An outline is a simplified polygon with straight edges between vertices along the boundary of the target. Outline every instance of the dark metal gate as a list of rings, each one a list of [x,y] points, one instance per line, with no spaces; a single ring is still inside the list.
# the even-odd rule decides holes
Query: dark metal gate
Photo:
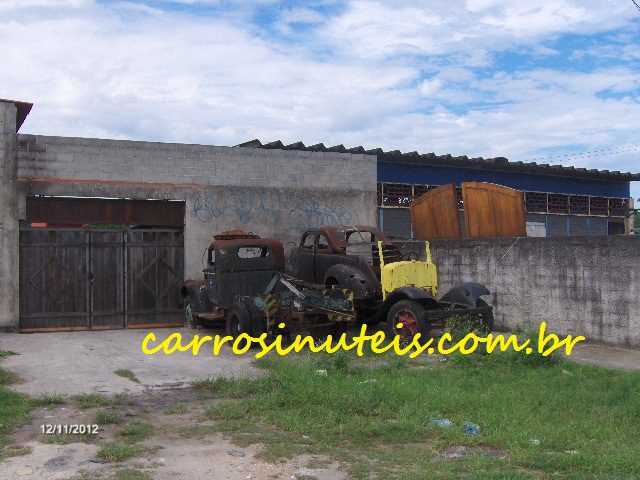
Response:
[[[180,289],[183,279],[184,260],[182,231],[178,229],[129,229],[95,230],[60,228],[22,228],[20,238],[20,331],[27,332],[58,330],[74,330],[176,326],[182,324],[181,298]]]

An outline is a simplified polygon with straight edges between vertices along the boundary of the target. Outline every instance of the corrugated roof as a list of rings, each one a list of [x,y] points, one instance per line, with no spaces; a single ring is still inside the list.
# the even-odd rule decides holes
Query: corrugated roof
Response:
[[[255,139],[236,146],[240,147],[327,152],[331,152],[376,155],[379,161],[400,163],[465,168],[529,173],[569,177],[591,178],[601,180],[621,181],[625,182],[634,181],[640,181],[640,174],[626,172],[591,169],[569,166],[542,164],[534,162],[510,161],[506,157],[484,158],[480,157],[470,158],[466,156],[437,155],[433,153],[421,154],[415,151],[413,152],[403,153],[398,150],[388,151],[378,148],[368,150],[360,146],[346,149],[343,144],[327,147],[321,143],[307,147],[302,141],[286,145],[279,140],[263,144],[260,140]]]

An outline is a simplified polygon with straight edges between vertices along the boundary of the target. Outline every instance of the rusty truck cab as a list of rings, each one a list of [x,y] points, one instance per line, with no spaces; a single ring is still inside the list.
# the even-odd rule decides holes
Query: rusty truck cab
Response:
[[[207,264],[204,271],[211,303],[218,308],[227,308],[233,304],[236,296],[255,296],[263,292],[276,272],[284,272],[284,249],[281,241],[270,239],[264,239],[255,234],[234,230],[214,236],[214,240],[208,248],[207,257]]]

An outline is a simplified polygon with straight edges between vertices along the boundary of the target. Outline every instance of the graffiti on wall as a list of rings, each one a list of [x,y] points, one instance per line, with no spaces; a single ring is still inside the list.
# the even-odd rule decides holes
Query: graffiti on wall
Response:
[[[344,205],[344,201],[337,198],[319,198],[310,193],[302,192],[291,192],[275,190],[253,190],[245,188],[236,188],[226,187],[218,194],[198,197],[194,202],[193,213],[200,222],[209,223],[218,218],[226,217],[230,221],[243,226],[248,225],[300,231],[324,225],[335,224],[354,224],[359,223],[356,211]]]

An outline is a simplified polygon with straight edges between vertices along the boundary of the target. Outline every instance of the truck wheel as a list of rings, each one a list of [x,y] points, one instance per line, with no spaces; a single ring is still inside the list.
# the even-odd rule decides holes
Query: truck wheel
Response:
[[[246,333],[253,336],[253,326],[252,317],[249,310],[245,304],[240,302],[236,302],[228,309],[226,317],[226,334],[234,338],[235,338],[242,333]]]
[[[267,328],[266,319],[263,315],[260,309],[251,302],[245,304],[248,310],[249,314],[251,318],[251,324],[252,326],[251,331],[251,335],[257,338],[261,336],[262,334],[267,332]]]
[[[394,304],[390,309],[387,316],[387,336],[394,336],[398,335],[402,341],[410,342],[416,334],[420,333],[422,339],[429,339],[430,328],[426,308],[421,304],[415,301],[409,300],[401,300]],[[400,328],[397,327],[401,324]]]
[[[193,315],[193,312],[191,298],[188,294],[184,299],[184,306],[185,326],[191,329],[197,329],[197,324]]]

